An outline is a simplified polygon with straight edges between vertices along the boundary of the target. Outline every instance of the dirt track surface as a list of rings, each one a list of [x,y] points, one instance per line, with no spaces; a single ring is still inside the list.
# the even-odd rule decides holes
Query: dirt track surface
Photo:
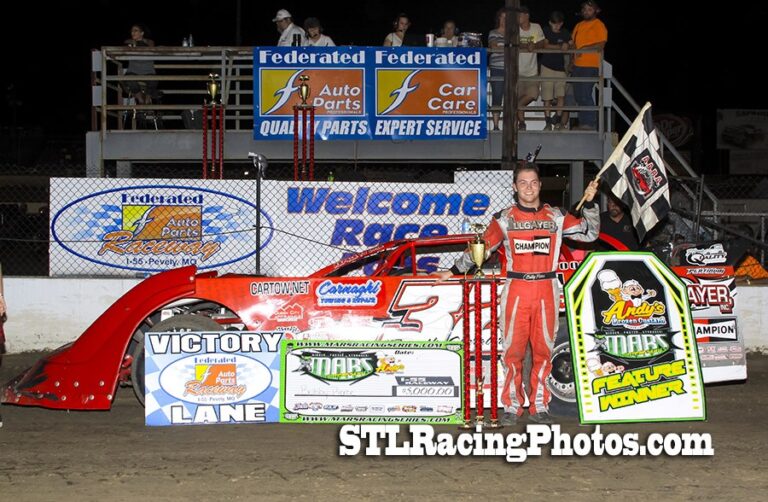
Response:
[[[551,500],[599,500],[607,497],[618,500],[765,500],[768,486],[768,357],[750,357],[748,383],[707,387],[709,422],[603,426],[603,432],[639,432],[642,437],[651,432],[699,432],[712,434],[715,457],[532,457],[524,464],[507,464],[503,458],[463,457],[338,457],[338,426],[289,425],[197,426],[153,428],[143,426],[143,411],[129,388],[120,389],[111,412],[67,412],[8,406],[0,408],[5,424],[0,430],[0,500],[228,500],[286,499],[344,500],[350,497],[363,500],[432,499],[461,498],[475,500],[545,497]],[[37,359],[37,354],[5,355],[0,368],[0,382],[4,382]],[[573,417],[560,420],[564,432],[591,432],[592,427],[580,427]],[[506,432],[523,432],[524,421]],[[442,427],[439,432],[457,432],[453,427]]]

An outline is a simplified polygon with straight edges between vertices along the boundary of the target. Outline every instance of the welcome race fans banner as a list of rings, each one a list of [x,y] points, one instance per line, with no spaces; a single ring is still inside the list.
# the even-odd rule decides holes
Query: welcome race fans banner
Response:
[[[486,110],[486,51],[481,48],[453,48],[311,47],[255,47],[254,55],[254,139],[294,139],[294,106],[300,104],[299,85],[302,77],[307,76],[311,91],[307,104],[315,107],[315,137],[320,140],[343,139],[483,139],[487,137]]]

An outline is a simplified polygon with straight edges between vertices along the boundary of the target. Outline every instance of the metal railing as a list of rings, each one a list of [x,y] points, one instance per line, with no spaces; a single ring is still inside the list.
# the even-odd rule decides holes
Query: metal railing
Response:
[[[228,130],[250,130],[253,126],[253,47],[141,47],[111,46],[92,51],[92,131],[135,129],[138,117],[151,124],[146,128],[160,128],[159,123],[165,129],[186,129],[185,116],[199,111],[207,95],[205,85],[210,72],[220,75],[222,103],[226,104],[225,117]],[[603,111],[605,104],[604,94],[605,82],[601,63],[599,75],[595,78],[566,76],[567,84],[578,82],[592,82],[598,86],[596,106],[579,106],[572,103],[550,109],[554,111],[593,111],[598,113],[598,132],[605,132],[606,126]],[[130,82],[157,83],[158,95],[148,104],[137,103],[125,90]],[[124,74],[131,61],[153,61],[155,73],[147,75]],[[568,54],[598,52],[602,64],[603,51],[593,49],[567,50],[536,49],[534,53],[557,53]],[[520,77],[520,81],[563,81],[559,77]],[[524,109],[528,112],[544,112],[545,106],[529,106]],[[501,112],[501,108],[488,105],[488,112]],[[489,48],[488,52],[501,52],[503,48]],[[489,77],[489,81],[498,81],[502,77]]]

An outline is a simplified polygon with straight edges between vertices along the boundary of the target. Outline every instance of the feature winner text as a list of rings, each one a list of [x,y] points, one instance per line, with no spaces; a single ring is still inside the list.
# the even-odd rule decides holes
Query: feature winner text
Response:
[[[373,137],[425,136],[434,137],[473,137],[480,138],[482,133],[482,120],[450,119],[377,119]]]
[[[675,395],[685,394],[684,382],[679,378],[687,373],[684,360],[677,360],[667,363],[663,363],[639,368],[596,378],[592,382],[592,392],[596,395],[604,391],[605,395],[599,395],[600,410],[616,409],[665,398]]]

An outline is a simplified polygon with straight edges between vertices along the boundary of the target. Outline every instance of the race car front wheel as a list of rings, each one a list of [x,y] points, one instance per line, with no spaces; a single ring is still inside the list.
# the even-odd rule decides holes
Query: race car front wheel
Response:
[[[220,324],[210,318],[199,315],[184,314],[171,317],[154,325],[151,329],[152,332],[175,332],[198,331],[221,331]],[[131,380],[134,391],[140,403],[144,406],[145,396],[145,377],[144,341],[143,336],[135,345],[132,353],[133,359],[131,366]]]

